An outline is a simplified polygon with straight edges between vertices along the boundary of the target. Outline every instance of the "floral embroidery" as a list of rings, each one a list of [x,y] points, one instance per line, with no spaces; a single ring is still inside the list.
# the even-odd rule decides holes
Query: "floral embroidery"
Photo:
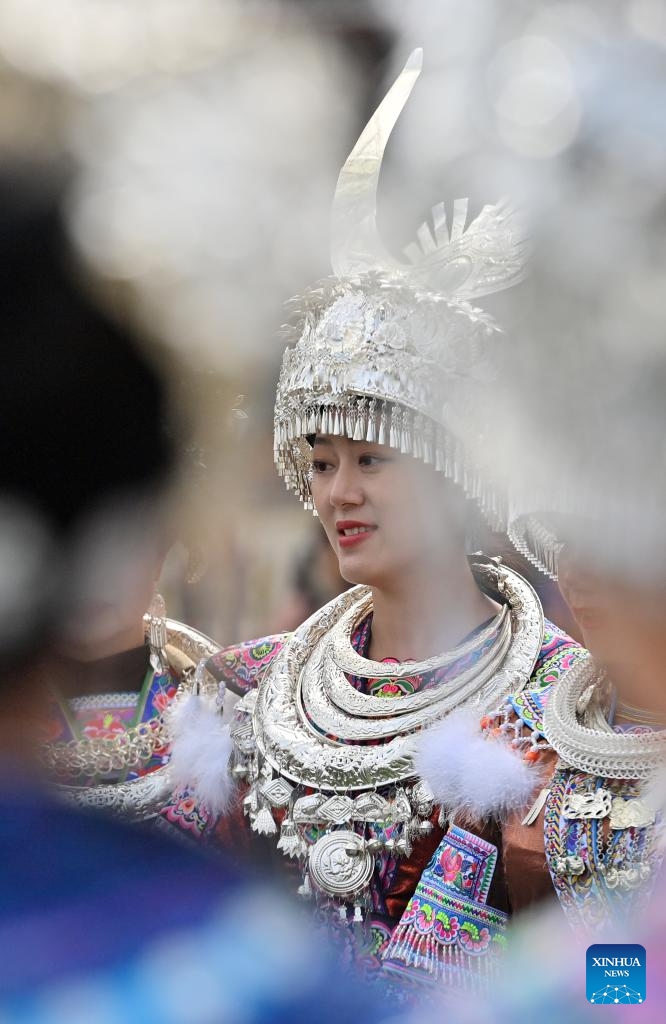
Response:
[[[459,982],[461,972],[471,970],[469,959],[502,949],[501,938],[508,916],[487,906],[486,901],[497,857],[497,849],[491,844],[454,825],[445,836],[422,876],[384,955],[384,964],[389,973],[415,969],[426,972],[426,977],[442,978],[455,975]]]
[[[459,851],[454,851],[451,847],[447,847],[439,859],[439,863],[435,866],[434,870],[436,874],[442,877],[444,882],[457,882],[460,877],[460,874],[463,863],[463,858]]]
[[[460,929],[459,941],[462,948],[472,955],[477,955],[484,952],[490,947],[491,937],[489,930],[485,927],[479,928],[472,922],[468,921],[463,924]]]
[[[174,794],[171,801],[160,810],[160,814],[168,821],[186,831],[194,834],[199,837],[203,834],[211,822],[211,818],[203,805],[197,802],[186,788],[178,793]]]
[[[380,679],[371,683],[369,689],[370,695],[390,699],[412,694],[415,689],[414,682],[406,678],[399,679]]]
[[[420,902],[418,897],[413,896],[409,901],[402,916],[401,921],[404,923],[411,923],[415,921],[418,912],[420,908]]]
[[[544,627],[544,640],[539,657],[536,663],[529,690],[533,692],[550,686],[555,682],[579,659],[587,656],[587,652],[554,624],[546,620]]]
[[[434,908],[428,903],[419,902],[417,911],[415,917],[415,927],[420,933],[427,934],[431,929],[434,918]]]
[[[460,928],[460,924],[457,917],[448,915],[443,911],[438,911],[435,916],[435,920],[433,929],[433,933],[438,941],[447,944],[455,942]]]
[[[172,685],[166,688],[162,688],[153,698],[153,705],[156,711],[161,714],[167,710],[177,691],[177,685]]]
[[[87,722],[82,728],[82,734],[86,737],[92,739],[113,738],[113,737],[126,732],[126,725],[119,717],[110,712],[103,712]]]
[[[248,641],[220,651],[209,660],[208,666],[215,676],[222,681],[234,692],[242,695],[258,685],[263,673],[282,648],[287,634],[277,634],[256,640]]]

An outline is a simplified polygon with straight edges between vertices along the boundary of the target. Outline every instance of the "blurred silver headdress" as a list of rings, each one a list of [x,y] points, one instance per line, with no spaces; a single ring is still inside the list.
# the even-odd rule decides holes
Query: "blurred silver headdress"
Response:
[[[443,202],[432,209],[432,226],[426,222],[418,229],[417,240],[405,249],[406,262],[397,261],[385,250],[376,225],[376,204],[379,175],[386,143],[421,71],[422,50],[415,50],[361,135],[339,175],[331,217],[331,259],[334,276],[306,294],[300,302],[296,341],[284,354],[275,407],[275,463],[288,488],[296,492],[307,508],[313,508],[305,437],[318,432],[386,444],[436,467],[478,501],[492,527],[501,528],[506,514],[501,499],[477,477],[468,443],[464,452],[457,427],[467,387],[487,386],[498,324],[469,301],[517,284],[523,277],[528,249],[522,226],[506,200],[484,208],[465,231],[468,201],[455,200],[450,229]]]
[[[663,300],[666,272],[666,70],[663,47],[656,38],[635,38],[609,14],[608,29],[582,46],[577,26],[552,23],[550,42],[568,64],[581,122],[574,139],[549,159],[523,167],[522,189],[528,194],[533,234],[529,285],[521,296],[520,322],[495,381],[495,402],[504,411],[481,454],[511,496],[510,538],[521,553],[546,574],[555,577],[564,544],[571,564],[600,573],[602,578],[662,587],[666,572],[666,305]]]
[[[558,578],[558,565],[559,555],[564,545],[558,525],[553,516],[542,512],[522,513],[511,518],[507,530],[509,538],[518,551],[533,565],[545,575],[554,580]]]

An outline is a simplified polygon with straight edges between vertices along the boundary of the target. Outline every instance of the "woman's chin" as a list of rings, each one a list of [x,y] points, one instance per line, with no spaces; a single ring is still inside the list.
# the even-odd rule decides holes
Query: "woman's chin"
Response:
[[[351,584],[358,585],[375,586],[378,584],[379,576],[376,565],[369,564],[368,560],[353,557],[346,557],[343,555],[339,560],[339,570],[340,574],[344,580]]]
[[[368,576],[373,576],[370,568],[353,558],[346,557],[343,553],[339,558],[339,570],[340,574],[345,581],[353,585],[363,584],[368,585],[370,581]]]
[[[359,574],[350,569],[344,569],[340,566],[340,574],[343,580],[352,585],[368,585],[368,581],[363,573],[359,577]]]

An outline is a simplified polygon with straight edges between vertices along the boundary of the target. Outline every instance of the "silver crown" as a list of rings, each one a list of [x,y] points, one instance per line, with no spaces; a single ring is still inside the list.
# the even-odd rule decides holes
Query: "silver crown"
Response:
[[[279,472],[308,508],[312,508],[306,437],[317,432],[386,444],[435,466],[480,503],[491,525],[499,530],[505,523],[504,501],[476,473],[468,435],[467,450],[463,450],[460,426],[470,388],[487,387],[492,378],[496,336],[501,330],[491,317],[472,305],[471,300],[516,284],[523,278],[528,249],[521,223],[506,200],[485,208],[466,229],[468,200],[455,200],[450,229],[443,202],[432,210],[432,223],[423,223],[401,263],[386,252],[376,226],[377,187],[385,145],[421,70],[422,50],[415,50],[361,135],[339,175],[331,217],[331,259],[334,275],[299,299],[294,341],[284,353],[275,406],[275,460]]]

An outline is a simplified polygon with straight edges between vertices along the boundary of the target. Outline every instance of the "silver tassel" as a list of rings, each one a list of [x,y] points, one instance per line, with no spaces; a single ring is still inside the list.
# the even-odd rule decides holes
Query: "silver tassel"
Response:
[[[389,435],[389,446],[400,451],[402,439],[402,417],[400,408],[394,408],[392,411]]]
[[[431,421],[427,421],[425,426],[424,435],[424,459],[428,464],[432,465],[435,460],[433,438],[433,429]]]
[[[379,427],[377,439],[377,443],[381,445],[386,445],[387,431],[387,409],[385,404],[383,404],[379,419]]]
[[[410,412],[405,411],[403,414],[400,449],[402,454],[413,454],[413,442],[412,417]]]
[[[292,858],[304,856],[307,851],[307,847],[304,841],[301,837],[298,827],[291,818],[285,818],[282,824],[280,835],[276,848],[282,850],[283,854]]]
[[[373,397],[370,402],[368,408],[368,413],[367,426],[365,440],[371,443],[376,443],[376,401]]]
[[[346,420],[346,435],[354,440],[358,419],[358,412],[355,404],[350,403],[350,407],[347,409]]]
[[[414,418],[412,427],[413,433],[413,456],[418,459],[423,459],[423,444],[424,422],[422,416],[417,414]]]
[[[309,875],[307,870],[304,875],[303,882],[299,887],[297,891],[299,896],[305,899],[309,900],[313,895]]]
[[[251,827],[256,833],[264,835],[273,835],[277,833],[277,826],[269,809],[264,805],[259,810],[251,822]]]

